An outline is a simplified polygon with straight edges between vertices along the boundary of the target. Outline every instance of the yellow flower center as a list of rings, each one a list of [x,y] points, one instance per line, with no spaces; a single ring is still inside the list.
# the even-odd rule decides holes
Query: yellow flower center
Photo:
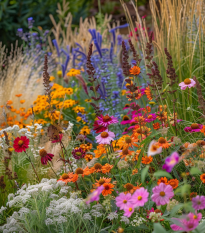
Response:
[[[161,191],[160,194],[160,196],[164,197],[165,196],[165,192],[163,191]]]
[[[189,85],[191,82],[192,81],[188,78],[184,80],[184,83],[187,85]]]
[[[76,154],[77,156],[81,156],[83,154],[80,152],[76,152]]]
[[[102,138],[106,138],[110,135],[106,132],[102,132],[101,135]]]
[[[127,200],[124,200],[123,203],[126,204],[127,202]]]
[[[129,209],[129,212],[133,211],[132,210],[131,206]]]
[[[18,145],[21,146],[25,143],[24,142],[23,140],[19,140]]]
[[[142,196],[138,196],[138,200],[142,200]]]
[[[195,215],[192,217],[195,219],[197,219],[197,216]]]

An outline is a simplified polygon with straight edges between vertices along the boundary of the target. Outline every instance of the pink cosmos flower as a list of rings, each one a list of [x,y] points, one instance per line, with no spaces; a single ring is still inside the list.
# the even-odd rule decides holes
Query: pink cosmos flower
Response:
[[[196,197],[192,198],[192,205],[195,210],[205,209],[205,197],[203,196],[201,196],[197,195]]]
[[[163,169],[164,169],[168,172],[170,173],[175,165],[179,162],[179,154],[177,152],[173,152],[172,154],[165,159],[165,163],[162,168]]]
[[[199,222],[202,216],[200,213],[195,215],[193,213],[189,213],[189,214],[185,216],[181,219],[173,218],[173,219],[175,223],[170,226],[173,229],[171,230],[178,231],[182,231],[189,232],[195,229],[199,224]]]
[[[103,132],[97,136],[96,137],[97,143],[102,144],[110,144],[110,142],[114,140],[115,134],[112,132],[107,130]]]
[[[185,90],[187,87],[190,88],[195,86],[196,84],[196,82],[192,79],[187,78],[187,80],[186,78],[183,82],[182,81],[179,85],[181,89],[181,90]]]
[[[106,127],[107,127],[111,124],[113,124],[118,123],[118,119],[113,116],[105,115],[106,116],[101,115],[101,116],[96,117],[100,120],[97,120],[97,122],[98,124],[103,126]]]
[[[167,204],[169,202],[169,198],[170,200],[174,195],[173,189],[171,185],[167,185],[163,183],[160,183],[160,184],[152,189],[153,195],[151,196],[152,202],[153,200],[156,204],[158,206]]]
[[[104,189],[104,186],[102,185],[100,186],[94,191],[92,193],[88,195],[86,202],[86,204],[89,204],[94,201],[99,201],[100,197],[100,195]]]
[[[149,192],[148,194],[147,190],[142,187],[142,188],[136,190],[134,194],[132,195],[131,202],[132,203],[134,208],[140,206],[144,206],[144,205],[148,200]]]
[[[190,133],[199,132],[200,132],[200,131],[203,127],[203,125],[195,123],[194,123],[189,127],[185,127],[184,130],[185,131]]]
[[[130,202],[131,198],[131,194],[130,193],[124,194],[125,193],[120,193],[120,195],[116,197],[116,206],[120,208],[120,210],[125,210],[125,206],[126,207],[131,204]]]
[[[127,205],[124,210],[125,212],[124,211],[124,216],[128,217],[129,218],[132,214],[134,211],[134,209],[132,205]]]

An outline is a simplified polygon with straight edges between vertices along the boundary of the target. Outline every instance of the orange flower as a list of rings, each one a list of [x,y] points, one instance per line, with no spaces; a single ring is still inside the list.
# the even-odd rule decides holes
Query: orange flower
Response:
[[[157,184],[160,185],[158,184],[163,183],[167,185],[168,183],[168,181],[166,177],[160,177],[162,178],[158,179]]]
[[[197,192],[194,192],[190,193],[190,200],[193,200],[191,199],[197,196]]]
[[[130,70],[130,74],[137,75],[141,74],[140,73],[140,67],[136,66],[133,66]]]
[[[171,185],[173,189],[176,189],[178,187],[179,181],[176,179],[172,179],[168,181],[168,184]]]
[[[87,162],[91,161],[93,159],[93,155],[91,154],[86,154],[84,158]]]
[[[113,193],[111,192],[115,190],[113,190],[114,185],[110,183],[104,183],[103,186],[104,186],[104,190],[102,191],[102,195],[104,196],[108,196],[106,195]]]
[[[134,169],[132,172],[132,176],[133,175],[138,173],[138,169]]]
[[[86,167],[84,170],[81,168],[77,168],[74,175],[73,173],[71,179],[72,182],[76,182],[78,179],[78,178],[80,174],[83,178],[86,174],[86,176],[91,174],[93,172],[88,168],[90,167]]]
[[[200,131],[202,134],[203,132],[205,136],[205,125],[203,125],[203,127]]]
[[[132,155],[132,151],[128,150],[128,148],[126,148],[122,149],[122,151],[118,154],[121,155],[122,160],[124,158],[126,158],[126,156]]]
[[[14,96],[19,97],[23,96],[21,95],[23,94],[17,94]]]
[[[201,175],[200,178],[203,183],[205,183],[205,173]]]
[[[104,173],[105,174],[110,172],[110,171],[113,167],[113,165],[111,165],[107,163],[103,166],[102,167],[101,171],[102,169],[102,173]]]
[[[148,99],[148,100],[152,100],[153,99],[152,94],[150,88],[151,87],[146,87],[144,91]]]
[[[22,105],[25,101],[26,100],[20,100],[20,102]]]
[[[14,101],[8,100],[7,103],[7,105],[11,105],[13,102]]]
[[[170,146],[170,145],[165,138],[161,137],[160,137],[158,141],[158,145],[165,149],[169,148]]]
[[[142,157],[142,163],[145,164],[149,164],[153,161],[153,157],[151,156],[146,156]]]
[[[61,174],[63,175],[59,177],[61,178],[57,181],[62,181],[66,183],[67,185],[67,183],[72,181],[73,173],[67,173],[69,174],[63,173],[65,174]]]
[[[110,183],[111,179],[112,178],[107,178],[103,177],[102,179],[101,176],[99,180],[95,180],[98,182],[93,185],[98,187],[104,184],[105,183]]]
[[[160,128],[160,124],[157,122],[158,123],[153,123],[153,128],[156,130]]]
[[[142,184],[135,186],[130,183],[128,183],[124,185],[124,188],[128,191],[123,192],[126,194],[127,193],[133,193],[138,189],[139,189]]]
[[[106,154],[106,150],[104,146],[104,144],[99,144],[101,145],[98,145],[96,150],[94,150],[95,156],[95,158],[99,158],[102,154]]]

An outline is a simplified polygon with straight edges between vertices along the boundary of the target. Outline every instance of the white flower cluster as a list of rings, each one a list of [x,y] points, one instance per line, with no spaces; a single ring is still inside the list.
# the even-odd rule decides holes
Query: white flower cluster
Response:
[[[103,212],[102,214],[103,210],[102,212],[103,208],[101,204],[97,204],[93,206],[92,207],[92,211],[91,209],[90,214],[94,217],[99,217],[103,216]]]
[[[116,212],[112,212],[108,214],[110,215],[107,216],[108,219],[112,221],[112,220],[117,219],[118,219],[118,214]]]
[[[138,214],[136,214],[136,215],[132,221],[131,220],[131,225],[134,226],[138,226],[144,223],[145,221],[146,223],[146,219],[142,217]]]
[[[130,221],[129,220],[126,216],[121,216],[121,220],[119,221],[126,223],[124,224],[129,224]]]
[[[162,217],[161,213],[151,212],[150,212],[148,217],[151,221],[152,222],[159,222],[162,218]]]

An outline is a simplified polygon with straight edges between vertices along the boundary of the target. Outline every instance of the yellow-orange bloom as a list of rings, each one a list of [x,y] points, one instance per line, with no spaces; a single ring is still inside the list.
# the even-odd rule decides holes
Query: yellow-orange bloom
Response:
[[[26,100],[20,100],[20,102],[22,105],[25,101]]]
[[[132,67],[130,70],[130,74],[137,75],[141,74],[140,73],[140,67],[136,66]]]
[[[19,97],[23,96],[21,95],[23,94],[17,94],[14,96]]]

